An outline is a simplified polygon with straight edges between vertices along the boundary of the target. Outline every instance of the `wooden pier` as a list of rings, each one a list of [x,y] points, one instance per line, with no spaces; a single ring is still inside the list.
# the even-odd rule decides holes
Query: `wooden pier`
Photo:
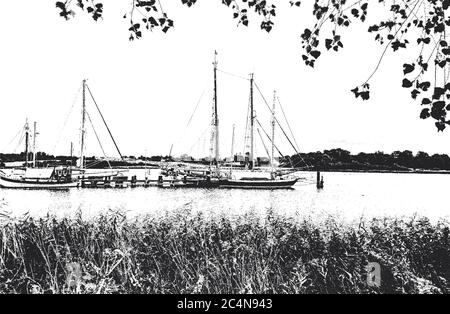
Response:
[[[137,179],[135,175],[130,177],[124,176],[89,176],[80,178],[80,188],[119,188],[152,187],[171,187],[184,186],[186,183],[186,179],[169,178],[161,176],[158,177],[158,179]]]

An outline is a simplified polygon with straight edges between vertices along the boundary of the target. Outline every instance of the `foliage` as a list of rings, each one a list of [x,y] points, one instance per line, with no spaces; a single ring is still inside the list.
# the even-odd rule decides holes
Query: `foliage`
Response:
[[[424,152],[419,152],[415,155],[410,151],[394,151],[390,155],[380,151],[373,153],[361,153],[353,155],[348,151],[339,148],[337,149],[326,150],[323,152],[304,153],[284,158],[284,165],[289,166],[308,165],[317,170],[348,170],[371,171],[410,171],[411,169],[422,170],[450,170],[450,157],[445,154],[436,154],[430,155]]]
[[[450,293],[450,273],[447,265],[450,255],[448,222],[433,224],[426,219],[378,219],[362,222],[357,226],[340,224],[331,218],[319,226],[308,220],[297,221],[269,212],[265,218],[249,213],[237,218],[221,216],[210,219],[185,209],[175,210],[160,217],[141,217],[131,221],[118,211],[87,220],[80,217],[59,219],[50,216],[40,219],[3,220],[0,226],[0,292],[5,293],[387,293]],[[382,287],[369,287],[366,283],[368,262],[378,262],[382,267]]]
[[[160,0],[155,0],[145,1],[141,0],[131,0],[130,11],[122,17],[129,20],[130,25],[129,29],[130,33],[130,40],[138,39],[142,37],[143,27],[147,30],[152,30],[158,28],[165,33],[174,27],[174,22],[164,10]],[[269,33],[273,26],[272,18],[275,17],[275,5],[269,3],[265,0],[253,0],[249,1],[245,0],[222,0],[222,3],[233,10],[233,18],[237,20],[240,25],[248,26],[249,21],[248,16],[249,10],[253,10],[258,15],[262,16],[260,27]],[[95,21],[102,18],[103,8],[103,4],[97,1],[89,0],[85,0],[69,1],[60,1],[56,2],[56,6],[59,11],[61,16],[67,20],[75,15],[76,9],[89,13]],[[195,4],[198,0],[181,0],[181,4],[190,7]]]
[[[159,162],[162,160],[170,160],[170,157],[155,156],[147,157],[141,156],[137,162],[130,163],[125,160],[111,160],[107,161],[103,159],[100,159],[94,156],[84,158],[87,164],[95,164],[95,169],[105,169],[110,167],[136,166],[140,166],[144,167],[146,165],[143,161],[150,162]],[[51,167],[57,165],[75,165],[78,159],[76,156],[68,156],[60,155],[56,156],[48,154],[44,152],[38,152],[36,155],[37,159],[36,163],[39,168]],[[14,162],[24,162],[25,158],[25,153],[22,153],[16,154],[10,153],[8,154],[0,153],[0,168],[5,167],[5,163]],[[30,153],[29,160],[32,160],[32,153]],[[127,156],[123,157],[127,159]],[[136,159],[135,157],[131,159]]]
[[[311,169],[333,171],[331,170],[386,171],[410,171],[411,169],[422,170],[446,170],[450,171],[450,157],[445,154],[437,154],[429,155],[428,153],[420,151],[414,155],[412,151],[407,150],[403,151],[395,151],[389,154],[380,151],[373,153],[360,153],[353,156],[350,152],[340,148],[336,148],[319,152],[301,153],[297,155],[287,156],[281,158],[281,165],[287,167],[292,167],[307,166]],[[170,156],[150,156],[152,157],[140,156],[138,159],[134,156],[124,156],[125,160],[113,160],[107,161],[93,157],[86,158],[87,164],[95,164],[95,168],[99,169],[113,167],[122,167],[126,166],[131,167],[158,166],[158,162],[171,161],[175,161]],[[37,162],[39,167],[50,167],[56,165],[61,165],[76,164],[77,157],[49,155],[40,151],[37,155]],[[5,162],[13,162],[24,161],[25,157],[24,153],[16,154],[4,154],[0,153],[0,167],[4,167]],[[196,163],[209,165],[209,161],[203,160],[194,160],[190,163]]]
[[[415,100],[420,98],[423,108],[420,115],[421,119],[433,118],[438,131],[443,131],[450,122],[446,117],[447,113],[450,108],[450,85],[448,81],[450,58],[450,49],[447,40],[446,29],[450,24],[450,20],[446,14],[449,7],[450,1],[420,0],[390,1],[386,0],[379,0],[378,4],[384,5],[383,11],[387,15],[368,27],[368,32],[375,34],[375,40],[385,47],[374,71],[365,82],[352,90],[356,97],[360,97],[365,100],[370,98],[370,88],[369,81],[379,68],[381,62],[389,48],[394,52],[404,49],[415,51],[415,59],[403,64],[403,77],[402,86],[411,90],[411,97]],[[317,21],[312,30],[306,29],[302,36],[303,47],[307,50],[303,57],[307,65],[314,66],[314,62],[320,55],[319,46],[322,28],[327,23],[332,25],[331,35],[325,41],[325,49],[337,51],[343,46],[338,30],[348,27],[357,20],[365,23],[370,2],[360,1],[325,1],[315,0],[313,14]],[[412,43],[416,43],[418,50]]]
[[[450,84],[449,80],[450,68],[450,44],[447,39],[447,29],[450,25],[450,19],[447,13],[450,6],[450,0],[437,1],[433,0],[379,0],[369,3],[374,7],[378,6],[383,14],[377,14],[376,21],[368,27],[368,32],[375,35],[374,40],[384,47],[373,73],[364,82],[352,90],[355,96],[366,100],[370,98],[370,80],[378,70],[389,49],[395,52],[402,50],[412,51],[416,57],[403,64],[404,77],[401,85],[411,91],[411,97],[423,106],[419,117],[423,119],[433,118],[438,131],[443,131],[450,122],[446,115],[450,108]],[[300,36],[303,50],[302,59],[307,66],[314,67],[323,50],[336,52],[343,48],[342,31],[357,22],[368,23],[369,1],[353,0],[314,0],[312,7],[312,15],[315,20],[314,26],[305,28]],[[129,12],[123,16],[129,19],[130,40],[141,38],[143,28],[151,30],[158,28],[166,32],[175,25],[163,9],[160,1],[149,1],[133,0]],[[268,32],[273,30],[277,7],[265,0],[221,0],[222,3],[233,10],[233,18],[246,27],[249,23],[249,11],[253,11],[262,18],[260,28]],[[74,1],[56,2],[59,13],[63,18],[68,19],[74,15],[77,8],[88,13],[96,21],[102,17],[103,4],[92,0],[80,0]],[[198,2],[195,0],[181,0],[182,5],[190,7]],[[301,1],[288,1],[291,7],[301,7]]]

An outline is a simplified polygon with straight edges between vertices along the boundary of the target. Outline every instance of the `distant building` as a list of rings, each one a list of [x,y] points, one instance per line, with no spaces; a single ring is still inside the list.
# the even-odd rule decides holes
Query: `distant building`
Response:
[[[179,157],[180,161],[187,162],[194,161],[195,159],[193,157],[186,154],[183,154]]]

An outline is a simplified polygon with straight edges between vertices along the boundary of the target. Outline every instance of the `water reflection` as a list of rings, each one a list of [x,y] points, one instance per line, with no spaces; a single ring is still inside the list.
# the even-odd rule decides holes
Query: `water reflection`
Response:
[[[270,208],[278,214],[299,218],[310,218],[314,220],[326,219],[330,215],[343,220],[358,220],[362,217],[367,218],[385,216],[411,216],[415,214],[428,217],[433,220],[450,217],[450,209],[446,200],[447,188],[450,184],[450,176],[434,174],[389,174],[367,173],[324,173],[325,188],[318,192],[314,185],[298,185],[292,190],[262,191],[258,190],[161,189],[156,187],[127,189],[76,189],[64,191],[44,191],[32,190],[28,191],[0,189],[0,200],[5,200],[1,210],[19,216],[28,213],[33,216],[44,216],[50,213],[61,217],[72,216],[81,211],[83,216],[88,217],[110,210],[123,210],[130,217],[142,214],[160,215],[176,209],[188,208],[195,212],[200,211],[209,216],[222,215],[240,215],[249,212],[264,216]],[[309,178],[314,178],[314,173],[308,173]]]

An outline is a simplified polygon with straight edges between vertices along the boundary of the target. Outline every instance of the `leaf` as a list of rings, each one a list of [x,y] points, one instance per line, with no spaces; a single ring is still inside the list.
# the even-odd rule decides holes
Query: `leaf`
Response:
[[[445,89],[439,87],[435,87],[433,95],[433,99],[437,100],[441,98],[441,96],[445,93]]]
[[[431,100],[428,98],[423,98],[422,101],[422,105],[427,105],[431,104]]]
[[[310,52],[311,56],[315,58],[316,59],[318,59],[321,54],[321,52],[317,50],[314,50]]]
[[[435,124],[438,130],[438,132],[443,132],[446,127],[445,123],[440,121],[438,122],[435,123]]]
[[[402,87],[407,88],[413,87],[412,86],[412,82],[405,78],[404,78],[402,83]]]
[[[414,71],[415,67],[415,66],[414,62],[413,64],[409,64],[405,63],[404,65],[403,63],[403,71],[404,75],[406,75]]]
[[[430,112],[429,108],[426,108],[422,110],[420,116],[421,119],[426,119],[430,117],[430,113],[429,110]]]

